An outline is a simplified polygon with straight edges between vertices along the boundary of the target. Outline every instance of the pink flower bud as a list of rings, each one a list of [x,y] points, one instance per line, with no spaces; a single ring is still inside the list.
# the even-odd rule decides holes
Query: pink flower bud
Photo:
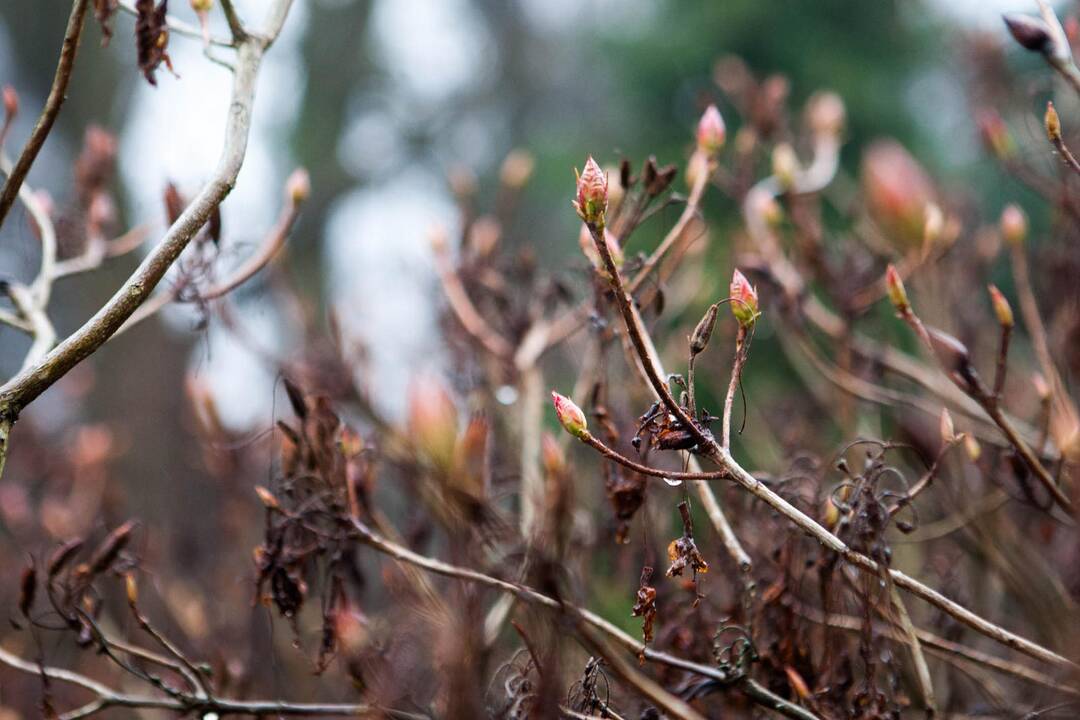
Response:
[[[450,392],[438,378],[430,375],[423,375],[413,380],[408,389],[408,403],[407,430],[414,445],[423,457],[439,468],[449,468],[453,461],[458,432],[458,412]]]
[[[296,168],[286,181],[286,195],[294,205],[298,205],[307,199],[311,192],[310,176],[306,169],[302,168]]]
[[[808,100],[805,111],[805,116],[807,124],[815,135],[822,135],[839,136],[843,130],[846,122],[846,111],[843,101],[838,94],[830,91],[817,92]]]
[[[722,116],[715,105],[709,105],[699,120],[696,135],[698,150],[709,156],[715,156],[723,147],[726,137],[726,128]]]
[[[1014,316],[1009,302],[996,286],[991,283],[988,288],[994,312],[1002,328],[1012,328],[1014,325]]]
[[[583,411],[569,398],[552,391],[552,399],[559,422],[566,431],[579,439],[583,439],[588,436],[587,421]]]
[[[1015,151],[1015,143],[1007,126],[996,110],[989,109],[980,111],[977,116],[977,121],[982,139],[987,148],[998,158],[1004,159],[1013,155]]]
[[[753,324],[759,314],[758,297],[756,290],[739,270],[735,268],[729,289],[732,312],[741,327],[748,328]]]
[[[924,230],[926,205],[934,201],[935,192],[932,182],[924,169],[903,146],[893,140],[876,141],[864,154],[861,171],[863,190],[867,207],[871,215],[889,237],[905,248],[922,244]]]
[[[577,193],[573,205],[581,219],[589,224],[603,226],[608,200],[608,186],[607,177],[593,158],[589,155],[583,170],[577,177]]]
[[[19,101],[17,92],[12,86],[6,85],[3,89],[3,104],[6,118],[10,120],[17,114],[19,106]]]
[[[885,278],[888,297],[898,313],[903,314],[910,312],[910,306],[903,280],[893,264],[889,264],[887,268]]]
[[[1016,204],[1009,204],[1003,209],[1000,221],[1000,229],[1005,240],[1012,246],[1017,246],[1023,243],[1028,233],[1028,223],[1026,215],[1022,209]]]

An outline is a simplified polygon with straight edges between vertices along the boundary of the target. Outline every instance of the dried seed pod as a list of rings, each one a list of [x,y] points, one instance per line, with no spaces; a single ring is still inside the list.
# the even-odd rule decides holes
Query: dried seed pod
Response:
[[[692,355],[697,355],[704,351],[708,344],[716,322],[719,304],[712,304],[696,326],[690,339],[690,351]]]

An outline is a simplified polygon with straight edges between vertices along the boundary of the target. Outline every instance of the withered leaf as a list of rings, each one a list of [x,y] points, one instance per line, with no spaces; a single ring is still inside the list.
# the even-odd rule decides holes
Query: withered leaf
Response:
[[[166,21],[168,0],[162,0],[156,7],[153,0],[135,0],[136,15],[135,32],[138,64],[148,82],[156,86],[155,72],[163,61],[171,69],[171,63],[167,51],[169,36]]]

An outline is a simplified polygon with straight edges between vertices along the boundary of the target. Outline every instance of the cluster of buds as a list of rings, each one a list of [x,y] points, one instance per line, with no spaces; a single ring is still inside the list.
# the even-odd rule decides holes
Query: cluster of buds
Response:
[[[597,162],[589,155],[583,170],[577,175],[576,198],[572,203],[579,216],[588,226],[603,227],[605,223],[605,215],[608,203],[608,182],[607,177]]]
[[[756,288],[752,286],[748,280],[739,270],[735,268],[729,288],[732,313],[742,329],[749,329],[760,315]]]
[[[725,143],[726,137],[726,126],[720,113],[715,105],[709,105],[700,119],[697,127],[696,138],[698,150],[706,156],[711,158],[716,156],[720,151]]]
[[[567,432],[573,436],[583,440],[590,436],[587,428],[587,420],[584,413],[571,399],[552,390],[551,394],[558,421]]]

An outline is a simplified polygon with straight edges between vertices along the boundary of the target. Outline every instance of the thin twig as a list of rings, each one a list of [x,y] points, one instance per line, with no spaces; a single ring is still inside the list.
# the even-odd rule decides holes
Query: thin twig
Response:
[[[38,154],[49,134],[67,94],[67,90],[78,48],[80,36],[89,0],[74,0],[67,24],[57,67],[45,106],[28,140],[0,192],[0,225],[1,227],[16,198],[19,190]]]

